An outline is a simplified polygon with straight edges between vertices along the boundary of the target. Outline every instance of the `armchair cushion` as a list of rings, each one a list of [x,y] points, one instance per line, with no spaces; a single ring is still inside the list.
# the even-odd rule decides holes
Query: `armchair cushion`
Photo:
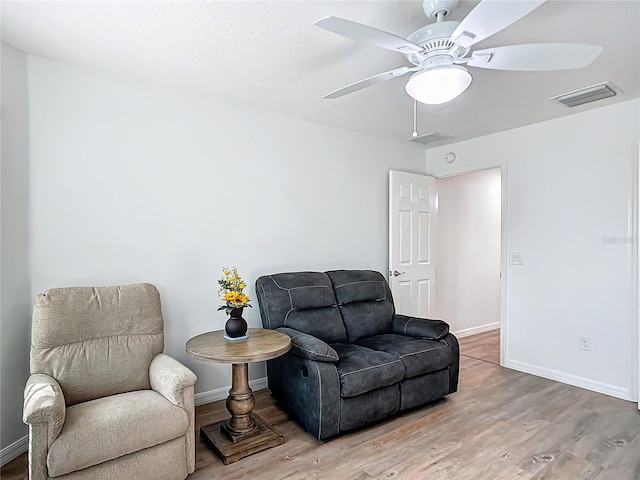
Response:
[[[61,433],[51,446],[47,458],[48,473],[50,477],[57,477],[133,453],[168,441],[183,436],[189,424],[188,416],[185,410],[172,404],[159,394],[150,390],[142,390],[102,398],[78,404],[68,408],[65,422]]]
[[[404,365],[404,379],[437,371],[447,367],[451,364],[452,358],[451,352],[446,342],[433,340],[412,338],[404,335],[390,334],[382,334],[357,340],[355,344],[374,350],[391,354]]]
[[[291,337],[291,353],[300,357],[315,361],[330,362],[337,362],[339,357],[335,350],[326,343],[318,338],[291,328],[283,327],[275,329]]]
[[[449,325],[445,322],[441,320],[437,320],[418,318],[397,314],[395,314],[392,321],[392,332],[398,334],[430,339],[439,340],[445,337],[449,332]]]
[[[399,382],[404,377],[404,366],[398,357],[392,354],[380,351],[376,351],[353,344],[333,344],[341,360],[336,364],[341,386],[340,393],[343,398],[351,397]]]

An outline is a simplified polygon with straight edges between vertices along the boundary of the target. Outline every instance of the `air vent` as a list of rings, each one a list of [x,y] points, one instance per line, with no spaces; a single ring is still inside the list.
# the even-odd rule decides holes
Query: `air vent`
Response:
[[[610,82],[605,82],[570,92],[549,98],[569,107],[573,107],[595,101],[614,96],[620,91],[617,87]]]
[[[437,132],[431,132],[426,134],[421,135],[407,139],[407,140],[424,144],[429,144],[439,142],[443,140],[454,138],[451,136],[443,135]]]
[[[419,46],[423,47],[427,52],[434,50],[443,50],[441,49],[447,50],[454,46],[454,43],[447,39],[435,39],[437,40],[432,40],[424,43]]]

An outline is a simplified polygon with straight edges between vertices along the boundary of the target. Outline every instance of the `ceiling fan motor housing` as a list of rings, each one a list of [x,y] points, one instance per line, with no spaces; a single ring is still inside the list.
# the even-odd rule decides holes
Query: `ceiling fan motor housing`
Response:
[[[423,48],[423,52],[406,54],[407,59],[416,66],[427,67],[439,65],[450,65],[456,60],[465,56],[470,48],[457,47],[450,39],[452,33],[456,29],[460,22],[456,21],[439,21],[425,26],[417,30],[407,37],[407,40],[418,45]]]

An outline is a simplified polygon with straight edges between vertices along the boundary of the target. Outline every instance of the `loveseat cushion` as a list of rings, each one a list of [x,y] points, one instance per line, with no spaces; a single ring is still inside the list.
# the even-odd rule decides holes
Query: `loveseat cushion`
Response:
[[[374,350],[357,345],[340,343],[331,345],[341,359],[336,364],[341,386],[340,393],[343,398],[356,396],[369,391],[391,385],[400,381],[404,375],[404,365],[397,356],[389,353]]]
[[[281,327],[276,330],[287,335],[291,338],[291,347],[290,352],[295,355],[304,358],[315,361],[330,362],[337,362],[339,359],[338,355],[334,349],[323,341],[318,338],[296,330],[286,327]]]
[[[355,342],[357,345],[381,352],[392,354],[404,364],[404,378],[410,378],[444,369],[450,365],[452,360],[450,347],[442,340],[419,339],[403,335],[391,334],[382,334],[360,339]]]
[[[332,282],[338,304],[346,329],[350,344],[360,338],[385,333],[390,333],[392,320],[395,311],[390,289],[386,280],[381,273],[370,270],[337,270],[326,272]]]
[[[52,443],[47,456],[47,464],[49,476],[56,477],[108,461],[185,435],[189,427],[189,420],[185,410],[174,405],[159,394],[149,389],[109,396],[67,407],[64,426],[58,438]],[[124,428],[130,433],[122,436]]]
[[[329,343],[347,341],[347,334],[337,304],[331,281],[325,273],[317,272],[294,272],[261,276],[256,281],[256,289],[263,326],[269,329],[275,329],[281,327],[288,327],[309,334]]]

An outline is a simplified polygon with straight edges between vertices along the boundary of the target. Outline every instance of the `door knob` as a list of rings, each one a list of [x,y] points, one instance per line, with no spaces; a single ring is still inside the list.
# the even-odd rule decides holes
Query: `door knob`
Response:
[[[406,274],[406,272],[399,272],[396,270],[395,269],[392,273],[393,276],[395,277]]]

